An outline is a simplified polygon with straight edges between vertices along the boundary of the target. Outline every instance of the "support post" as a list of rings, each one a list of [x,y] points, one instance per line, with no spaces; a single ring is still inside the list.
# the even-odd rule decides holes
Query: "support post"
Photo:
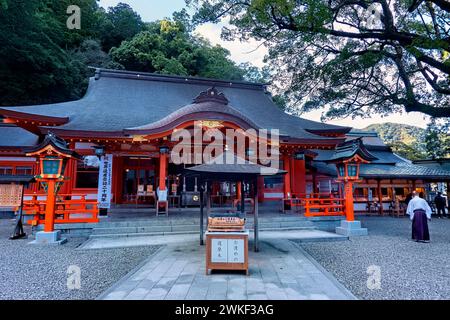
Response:
[[[450,211],[450,181],[447,181],[446,185],[447,189],[447,205],[449,208]],[[449,214],[450,216],[450,212],[449,210]]]
[[[245,217],[245,196],[244,181],[242,181],[240,182],[241,190],[241,211],[242,217]]]
[[[346,217],[347,221],[354,221],[354,209],[353,190],[353,183],[348,181],[346,182],[345,183],[345,203]]]
[[[258,195],[259,191],[258,190],[258,182],[259,181],[255,180],[255,185],[254,192],[255,190],[254,205],[254,251],[259,253],[259,212]]]
[[[56,203],[55,184],[55,180],[51,178],[48,182],[47,198],[46,203],[45,219],[44,232],[53,232],[54,230],[54,225],[55,207]]]
[[[353,189],[353,183],[350,181],[345,181],[345,202],[346,220],[342,220],[340,227],[336,227],[336,233],[341,235],[348,236],[364,236],[368,235],[368,230],[361,227],[361,221],[355,221],[354,214]]]
[[[287,199],[291,198],[291,166],[290,159],[289,155],[286,154],[284,155],[283,156],[284,170],[288,172],[284,175],[284,195],[285,199]]]
[[[24,191],[25,187],[23,184],[21,187],[21,202],[16,224],[15,229],[13,235],[8,239],[12,240],[15,240],[19,239],[24,238],[26,237],[26,233],[24,232],[23,225],[23,211],[24,195]]]
[[[161,153],[160,156],[160,161],[159,180],[159,187],[160,191],[165,191],[166,189],[166,181],[167,161],[167,154],[163,153]]]
[[[208,184],[206,187],[206,205],[207,213],[207,217],[209,217],[211,210],[211,194],[210,189]]]
[[[200,245],[203,246],[204,244],[204,188],[203,184],[200,188]]]
[[[239,200],[241,199],[242,195],[242,186],[240,181],[236,182],[236,199]]]
[[[163,192],[167,190],[166,182],[167,172],[167,163],[168,157],[167,153],[163,152],[161,153],[160,154],[160,158],[159,179],[159,192]],[[164,207],[164,211],[167,216],[169,212],[168,198],[161,200],[158,195],[157,207],[156,210],[157,217],[162,207],[163,209]]]
[[[381,185],[381,181],[379,178],[377,181],[377,191],[379,203],[380,209],[379,208],[379,213],[380,215],[384,215],[383,202],[383,198]]]

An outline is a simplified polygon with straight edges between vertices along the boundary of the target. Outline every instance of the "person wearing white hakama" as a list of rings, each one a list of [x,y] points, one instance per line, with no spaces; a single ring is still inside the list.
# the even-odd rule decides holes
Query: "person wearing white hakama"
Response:
[[[430,237],[428,225],[428,220],[431,220],[431,215],[432,211],[426,200],[420,198],[416,192],[413,192],[413,199],[409,202],[407,210],[407,214],[409,215],[412,222],[412,239],[416,241],[426,242],[430,241]]]

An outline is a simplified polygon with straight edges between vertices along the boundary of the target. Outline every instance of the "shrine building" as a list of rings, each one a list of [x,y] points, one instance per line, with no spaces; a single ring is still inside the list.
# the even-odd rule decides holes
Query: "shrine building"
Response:
[[[307,199],[343,199],[343,189],[337,178],[336,165],[329,162],[337,147],[348,141],[360,141],[371,156],[372,161],[360,165],[359,174],[360,180],[353,188],[355,214],[370,212],[381,214],[389,212],[413,190],[417,190],[430,197],[438,190],[449,192],[450,171],[414,163],[397,155],[374,133],[309,120],[287,114],[275,105],[265,84],[98,69],[83,98],[76,101],[41,105],[0,107],[0,175],[35,175],[39,171],[37,158],[26,156],[28,149],[38,146],[49,132],[65,141],[69,149],[84,157],[82,161],[70,159],[65,168],[66,180],[59,191],[60,196],[96,200],[99,193],[99,179],[104,179],[99,158],[108,157],[111,170],[109,203],[111,208],[126,206],[154,206],[156,189],[167,190],[171,206],[191,207],[199,205],[199,185],[194,177],[185,176],[184,171],[191,164],[175,164],[169,155],[175,144],[171,139],[173,133],[183,129],[192,130],[196,122],[200,122],[205,130],[215,128],[224,132],[228,129],[279,130],[279,168],[288,173],[281,175],[258,177],[259,203],[281,203],[282,210],[286,209],[282,201],[295,199],[287,205],[287,209],[306,206]],[[252,188],[234,183],[221,182],[213,185],[211,195],[214,204],[223,205],[240,197],[242,193],[251,198]],[[43,197],[46,192],[40,183],[31,183],[26,190],[26,199]],[[343,214],[339,211],[326,212],[317,207],[313,214]],[[259,151],[246,147],[246,155]]]

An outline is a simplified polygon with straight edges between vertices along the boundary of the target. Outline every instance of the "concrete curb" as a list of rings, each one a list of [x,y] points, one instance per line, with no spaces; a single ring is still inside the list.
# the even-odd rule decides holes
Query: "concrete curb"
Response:
[[[297,243],[295,241],[289,240],[289,241],[293,243],[296,248],[304,254],[307,259],[319,270],[338,288],[347,296],[349,297],[349,300],[359,300],[356,296],[341,283],[328,271],[319,263],[305,250]]]

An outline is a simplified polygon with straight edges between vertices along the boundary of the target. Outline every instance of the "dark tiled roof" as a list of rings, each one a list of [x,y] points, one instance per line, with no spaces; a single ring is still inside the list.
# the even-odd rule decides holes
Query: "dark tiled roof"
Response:
[[[14,125],[4,124],[0,124],[0,147],[30,147],[35,145],[38,143],[39,137],[36,135],[26,130],[21,128]]]
[[[353,158],[353,157],[358,156],[363,159],[370,162],[378,159],[370,153],[365,147],[361,138],[348,141],[338,146],[333,154],[330,159],[325,161],[333,162],[342,161]]]
[[[25,113],[65,118],[69,116],[70,122],[57,128],[68,130],[86,131],[115,132],[151,124],[166,118],[181,108],[192,103],[195,98],[202,92],[214,86],[228,99],[230,106],[254,122],[258,127],[268,129],[280,129],[280,134],[298,138],[310,138],[315,136],[306,131],[311,130],[325,130],[349,131],[350,128],[331,125],[304,119],[289,115],[280,110],[273,102],[264,85],[239,82],[230,82],[218,80],[155,75],[142,73],[101,70],[96,77],[91,79],[87,93],[81,100],[63,103],[34,106],[14,107],[7,107],[1,108]],[[316,136],[320,139],[332,139]]]
[[[66,141],[57,136],[52,133],[48,133],[50,134],[47,134],[42,142],[35,146],[27,148],[23,148],[26,153],[35,153],[43,149],[49,145],[50,145],[59,152],[65,155],[80,159],[83,157],[74,151],[75,150],[70,149]]]
[[[244,159],[240,158],[231,152],[227,152],[211,160],[204,164],[200,165],[187,169],[187,171],[196,173],[217,174],[243,175],[247,174],[254,175],[266,175],[285,174],[286,171],[277,169],[273,169],[248,161]]]
[[[366,177],[389,177],[396,178],[394,177],[412,178],[437,179],[442,178],[446,180],[450,180],[450,171],[441,170],[437,169],[429,168],[404,162],[398,162],[395,166],[389,165],[361,165],[361,176]]]
[[[433,180],[440,179],[450,181],[450,171],[435,169],[412,164],[402,161],[400,161],[395,164],[362,164],[360,168],[360,176],[364,178],[381,178],[385,179],[394,178],[403,178],[428,179]],[[336,177],[336,168],[334,164],[326,164],[328,163],[314,161],[313,165],[318,171],[318,172],[326,175]]]
[[[443,170],[450,171],[450,158],[445,159],[427,160],[423,160],[413,161],[413,163],[421,166],[431,168]]]
[[[187,115],[194,115],[200,113],[214,113],[218,121],[221,115],[227,115],[241,119],[249,125],[254,128],[259,128],[255,123],[240,112],[229,105],[225,105],[213,102],[204,102],[196,104],[191,104],[180,109],[176,111],[170,115],[156,122],[142,126],[133,128],[127,128],[126,132],[127,131],[142,130],[154,130],[160,128],[165,127]],[[213,120],[212,116],[210,119],[201,119],[204,120]]]

